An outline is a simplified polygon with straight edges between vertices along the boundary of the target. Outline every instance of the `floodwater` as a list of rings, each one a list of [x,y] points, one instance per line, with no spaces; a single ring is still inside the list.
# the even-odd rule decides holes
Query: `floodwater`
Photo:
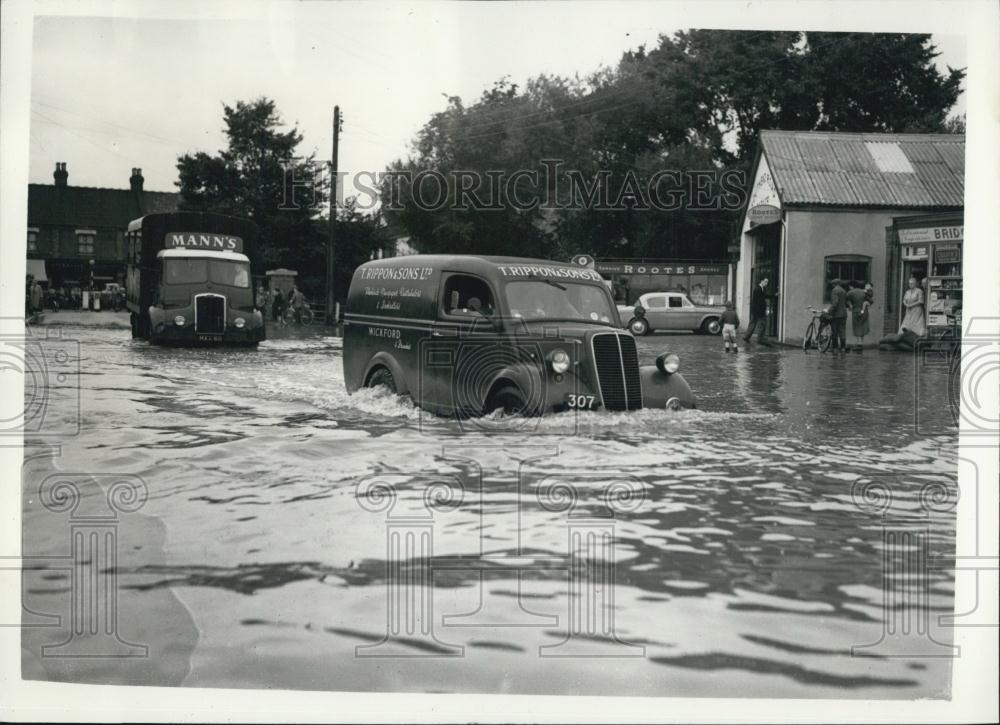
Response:
[[[341,340],[314,332],[269,340],[256,351],[158,348],[130,339],[127,329],[61,328],[63,378],[48,370],[45,418],[24,465],[24,677],[83,682],[284,689],[570,694],[884,698],[947,697],[950,690],[949,633],[938,620],[952,610],[953,576],[946,563],[953,550],[957,435],[949,421],[950,367],[901,353],[826,355],[779,348],[724,355],[720,338],[660,334],[639,341],[644,364],[664,348],[677,352],[700,405],[698,411],[564,414],[531,421],[494,421],[492,430],[435,419],[380,391],[346,395],[341,375]],[[118,480],[144,484],[147,495],[108,517],[106,494]],[[56,506],[44,487],[70,478],[83,496],[76,509]],[[86,632],[92,616],[112,636],[71,635],[74,625]],[[85,584],[96,570],[118,601]],[[914,565],[924,550],[933,567]]]

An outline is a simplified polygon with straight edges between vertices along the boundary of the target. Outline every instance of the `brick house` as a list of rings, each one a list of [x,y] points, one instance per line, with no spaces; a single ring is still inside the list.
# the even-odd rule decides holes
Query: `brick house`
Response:
[[[89,287],[92,273],[95,287],[102,288],[104,282],[123,282],[125,269],[123,258],[123,235],[130,221],[146,214],[177,211],[181,194],[144,190],[141,169],[133,167],[128,189],[69,186],[66,162],[57,162],[53,184],[29,184],[28,193],[27,250],[27,273],[52,287]]]

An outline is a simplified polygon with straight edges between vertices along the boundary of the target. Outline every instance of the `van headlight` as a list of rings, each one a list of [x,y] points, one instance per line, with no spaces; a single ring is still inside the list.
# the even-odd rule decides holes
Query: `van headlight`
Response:
[[[186,318],[182,315],[177,315],[174,319],[174,324],[177,326],[182,326],[186,323]]]
[[[556,349],[551,353],[549,358],[552,369],[555,373],[560,374],[564,373],[569,369],[571,362],[570,358],[567,352],[561,349]]]
[[[668,375],[675,373],[679,370],[680,364],[679,358],[676,354],[668,353],[664,353],[656,358],[655,362],[656,366],[660,372]]]
[[[245,326],[246,322],[244,318],[240,317],[234,318],[234,324],[236,328],[241,329]]]

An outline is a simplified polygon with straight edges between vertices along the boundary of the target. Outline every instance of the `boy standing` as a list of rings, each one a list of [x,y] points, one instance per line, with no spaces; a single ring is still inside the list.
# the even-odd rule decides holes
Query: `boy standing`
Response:
[[[726,353],[730,353],[730,343],[732,343],[732,352],[738,353],[737,336],[737,330],[740,324],[739,318],[734,308],[734,304],[731,300],[726,303],[726,309],[723,313],[720,320],[723,326],[722,331]]]

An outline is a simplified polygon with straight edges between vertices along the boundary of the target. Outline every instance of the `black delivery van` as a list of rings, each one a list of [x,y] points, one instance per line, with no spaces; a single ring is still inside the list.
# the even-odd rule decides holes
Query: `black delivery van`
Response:
[[[131,315],[132,336],[153,342],[186,345],[213,344],[233,344],[254,346],[266,337],[262,310],[256,310],[253,277],[261,274],[257,252],[258,227],[251,220],[221,214],[198,212],[177,212],[148,215],[130,222],[124,241],[126,268],[126,303]]]
[[[444,416],[472,417],[502,411],[530,415],[572,409],[626,411],[644,408],[695,408],[695,400],[679,370],[677,355],[661,354],[654,365],[640,366],[634,336],[620,328],[617,310],[604,281],[596,271],[563,263],[529,259],[480,256],[415,255],[367,262],[355,270],[345,311],[343,350],[345,385],[350,394],[363,387],[385,386],[400,394],[409,395],[419,407]]]

